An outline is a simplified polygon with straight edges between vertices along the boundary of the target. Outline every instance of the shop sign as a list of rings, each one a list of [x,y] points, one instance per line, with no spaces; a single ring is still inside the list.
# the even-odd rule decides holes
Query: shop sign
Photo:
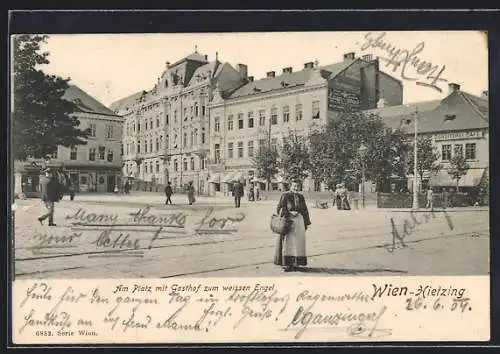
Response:
[[[468,131],[456,132],[444,133],[436,134],[434,137],[435,141],[454,140],[466,139],[477,138],[482,138],[483,136],[483,132],[478,130],[474,130],[476,131]]]

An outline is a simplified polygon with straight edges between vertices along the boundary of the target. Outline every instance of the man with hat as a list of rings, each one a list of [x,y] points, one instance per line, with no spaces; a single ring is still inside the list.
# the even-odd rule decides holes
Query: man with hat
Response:
[[[240,207],[241,199],[241,198],[244,194],[244,189],[243,184],[238,180],[234,180],[233,183],[232,194],[235,200],[235,207],[238,208]]]
[[[59,194],[60,188],[58,180],[54,177],[53,172],[50,168],[47,167],[42,171],[46,174],[40,178],[40,195],[42,203],[42,215],[38,218],[39,222],[43,225],[43,221],[48,218],[49,220],[49,226],[56,226],[53,219],[54,217],[54,206],[55,202],[59,200]]]

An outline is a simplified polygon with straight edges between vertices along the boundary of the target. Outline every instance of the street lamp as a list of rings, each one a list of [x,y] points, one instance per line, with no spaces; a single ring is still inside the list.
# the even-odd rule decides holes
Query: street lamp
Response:
[[[364,210],[365,208],[365,164],[364,159],[368,148],[362,143],[360,147],[358,149],[359,154],[361,158],[362,168],[362,191],[361,189],[362,195],[362,206]]]

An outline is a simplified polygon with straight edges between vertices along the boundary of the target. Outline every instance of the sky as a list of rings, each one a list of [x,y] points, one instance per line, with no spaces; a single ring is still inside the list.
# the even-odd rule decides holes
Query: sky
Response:
[[[43,49],[50,53],[50,64],[41,67],[45,72],[71,78],[71,83],[79,87],[107,106],[115,101],[139,91],[151,89],[164,70],[167,61],[173,63],[197,50],[200,54],[207,54],[210,61],[214,60],[217,52],[219,60],[234,65],[241,63],[248,65],[248,75],[254,76],[256,80],[264,77],[268,71],[275,71],[277,75],[282,72],[282,68],[292,66],[294,71],[302,70],[304,63],[318,61],[319,67],[341,61],[344,53],[353,52],[358,56],[369,54],[388,59],[391,51],[400,49],[399,59],[406,58],[408,62],[403,72],[403,64],[396,68],[382,59],[380,69],[403,82],[404,103],[441,99],[447,95],[449,82],[461,84],[461,90],[477,95],[488,89],[488,52],[486,35],[477,31],[442,31],[426,32],[412,31],[384,32],[264,32],[258,33],[120,34],[90,34],[50,35]],[[433,72],[425,70],[425,62],[437,68],[434,75],[441,71],[440,79],[448,80],[434,83],[442,92],[424,85],[417,85],[415,80],[402,79],[406,76],[428,84],[433,80],[426,77]],[[420,73],[417,66],[420,62]]]

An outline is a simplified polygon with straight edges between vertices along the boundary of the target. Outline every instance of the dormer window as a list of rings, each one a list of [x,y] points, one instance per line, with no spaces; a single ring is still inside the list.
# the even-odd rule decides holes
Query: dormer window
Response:
[[[452,121],[456,118],[456,114],[445,114],[445,120],[444,118],[445,123],[447,121]]]
[[[254,92],[259,92],[262,90],[256,87],[255,87],[253,88]]]

